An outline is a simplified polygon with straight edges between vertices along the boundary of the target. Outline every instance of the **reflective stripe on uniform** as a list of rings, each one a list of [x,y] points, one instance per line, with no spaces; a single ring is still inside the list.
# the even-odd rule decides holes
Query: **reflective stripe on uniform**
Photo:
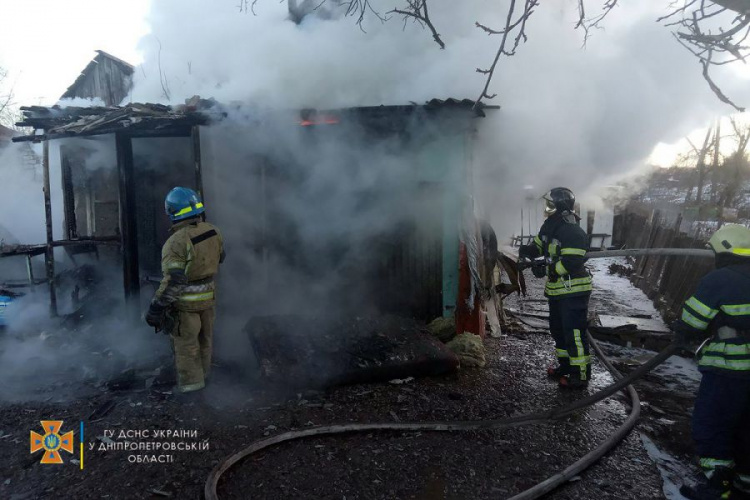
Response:
[[[746,256],[750,256],[750,248],[733,248],[732,247],[731,252],[738,255]]]
[[[719,311],[711,308],[700,301],[693,295],[686,303],[686,305],[690,306],[694,311],[700,314],[706,318],[710,320],[714,318]]]
[[[548,246],[548,253],[550,257],[554,257],[558,255],[559,244],[555,243],[550,243]]]
[[[556,297],[562,295],[567,295],[573,293],[591,292],[594,288],[591,283],[586,283],[588,284],[573,285],[569,288],[563,287],[547,288],[543,291],[550,297]]]
[[[563,349],[556,349],[556,354],[558,358],[568,358],[569,356],[567,350]]]
[[[731,460],[708,458],[700,457],[700,467],[705,470],[713,470],[718,467],[734,468],[735,462]]]
[[[203,208],[203,204],[202,203],[198,203],[193,207],[194,206],[189,206],[184,208],[172,215],[175,217],[187,214],[191,212],[195,209]]]
[[[548,281],[546,285],[546,289],[555,289],[566,288],[570,286],[586,285],[590,285],[592,282],[591,277],[587,277],[571,279],[569,280],[561,280],[553,282]]]
[[[581,357],[585,354],[581,337],[581,332],[578,328],[573,330],[574,336],[574,341],[576,346],[577,352],[577,357]]]
[[[195,301],[212,300],[214,297],[214,292],[213,291],[209,292],[193,294],[185,294],[179,297],[179,301],[185,301],[190,302]]]
[[[571,248],[563,248],[561,251],[561,255],[570,255],[581,256],[585,256],[587,252],[585,249]]]
[[[586,285],[583,285],[572,287],[569,289],[564,288],[560,289],[550,290],[546,290],[545,293],[549,296],[559,296],[577,293],[589,292],[593,290],[593,286],[590,284]]]
[[[701,330],[705,330],[708,326],[708,322],[701,320],[697,318],[690,312],[683,308],[681,319],[686,323],[691,326],[697,329]]]
[[[711,367],[736,371],[750,371],[750,359],[729,359],[721,356],[703,355],[698,364],[700,366]]]
[[[167,269],[185,269],[185,263],[183,262],[175,261],[167,264]]]
[[[742,344],[736,344],[721,342],[712,342],[707,345],[704,351],[707,353],[714,352],[712,353],[726,354],[736,356],[744,356],[750,358],[750,343]]]
[[[722,305],[721,310],[728,315],[735,316],[746,315],[750,315],[750,304],[739,304],[735,305]]]
[[[704,367],[709,367],[733,371],[750,371],[750,343],[737,344],[722,342],[711,342],[701,351],[698,365]]]
[[[541,239],[537,236],[534,237],[534,242],[539,249],[541,251],[543,248],[543,243]]]
[[[578,366],[583,367],[587,366],[590,362],[590,356],[586,355],[585,354],[584,348],[581,335],[581,329],[574,329],[573,331],[574,341],[576,346],[577,354],[576,356],[571,356],[570,360],[570,364],[574,366]]]
[[[567,270],[564,266],[561,261],[559,261],[555,264],[554,268],[558,275],[565,275],[569,274]]]
[[[570,360],[570,364],[574,366],[579,366],[584,367],[591,363],[591,357],[589,356],[581,356],[579,357],[571,357]]]

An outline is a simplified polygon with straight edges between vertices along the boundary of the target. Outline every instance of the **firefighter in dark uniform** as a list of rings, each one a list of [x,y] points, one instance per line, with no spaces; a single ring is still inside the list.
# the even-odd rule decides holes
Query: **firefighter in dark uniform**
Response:
[[[559,382],[561,387],[579,389],[586,388],[591,377],[591,362],[586,334],[589,298],[592,290],[592,278],[585,266],[588,241],[586,233],[579,225],[579,217],[574,213],[575,197],[571,190],[558,186],[544,195],[546,218],[532,244],[520,246],[519,259],[545,258],[547,279],[545,294],[549,303],[549,326],[556,345],[557,366],[553,365],[548,368],[548,375]]]
[[[205,221],[205,209],[196,192],[189,188],[177,187],[168,192],[165,202],[165,211],[172,221],[171,234],[162,249],[162,266],[163,279],[151,302],[146,318],[147,323],[159,330],[163,329],[171,336],[175,359],[178,392],[187,393],[203,389],[210,371],[215,313],[215,290],[214,277],[224,257],[223,239],[218,229]]]
[[[684,304],[680,318],[674,326],[679,340],[698,336],[709,337],[697,356],[702,377],[693,413],[693,437],[704,477],[695,488],[683,486],[680,491],[690,499],[750,499],[750,229],[738,224],[727,224],[717,231],[708,242],[716,257],[716,268],[702,279],[695,293]]]

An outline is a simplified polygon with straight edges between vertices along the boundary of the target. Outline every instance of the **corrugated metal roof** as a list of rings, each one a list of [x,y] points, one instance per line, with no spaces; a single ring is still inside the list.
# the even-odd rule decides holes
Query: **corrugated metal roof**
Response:
[[[99,135],[124,131],[134,136],[165,135],[183,135],[189,133],[189,128],[195,125],[204,125],[214,121],[221,121],[229,112],[242,108],[242,104],[226,106],[196,96],[186,101],[185,105],[173,106],[158,104],[130,104],[126,106],[92,107],[44,107],[38,106],[22,107],[23,120],[16,125],[45,131],[45,136],[35,135],[16,137],[14,141],[34,141],[67,137]],[[481,104],[476,107],[474,101],[467,99],[433,99],[421,105],[414,103],[410,105],[355,107],[324,111],[308,109],[299,111],[300,125],[337,124],[340,117],[355,114],[367,120],[380,120],[403,115],[411,115],[421,110],[431,113],[446,111],[459,111],[466,116],[485,116],[484,110],[497,107]]]

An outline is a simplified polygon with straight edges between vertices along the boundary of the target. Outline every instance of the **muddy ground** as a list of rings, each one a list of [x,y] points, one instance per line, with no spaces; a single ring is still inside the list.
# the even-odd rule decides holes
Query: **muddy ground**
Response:
[[[217,379],[200,401],[179,402],[157,385],[148,390],[112,392],[102,388],[72,401],[58,402],[53,392],[46,402],[2,404],[0,414],[0,498],[21,499],[54,498],[201,498],[205,479],[216,463],[261,437],[289,430],[333,423],[388,421],[454,420],[501,418],[565,404],[582,394],[562,392],[544,376],[552,357],[551,340],[546,334],[518,331],[486,340],[488,366],[481,370],[464,370],[452,375],[405,382],[361,385],[283,396],[235,383],[219,368]],[[418,499],[507,498],[563,469],[603,440],[625,419],[628,409],[624,396],[618,395],[556,423],[496,431],[456,433],[372,433],[339,437],[327,437],[283,444],[240,463],[226,474],[219,487],[220,498],[411,498]],[[616,499],[664,498],[662,475],[643,444],[641,434],[649,435],[668,458],[660,463],[667,477],[690,473],[689,415],[695,382],[669,370],[637,384],[644,413],[636,430],[591,469],[548,496],[553,499],[611,498]],[[28,437],[42,419],[65,420],[63,431],[76,430],[83,419],[86,448],[83,471],[77,461],[79,452],[64,454],[64,465],[39,465],[39,455],[29,455]],[[100,450],[109,442],[104,431],[114,431],[112,447],[123,441],[208,444],[205,450],[162,452]],[[625,313],[634,302],[620,291],[598,291],[591,308]],[[119,438],[120,431],[198,431],[187,438]],[[618,367],[626,371],[639,353],[608,345],[606,350],[618,359]],[[599,363],[595,365],[596,382],[587,393],[612,381]],[[89,415],[111,402],[117,405],[98,421],[89,422]],[[168,455],[172,455],[172,463],[137,463],[138,458]],[[528,301],[522,307],[533,307],[543,316],[544,302]],[[603,280],[606,287],[625,286]],[[538,299],[538,283],[534,288],[532,298]]]

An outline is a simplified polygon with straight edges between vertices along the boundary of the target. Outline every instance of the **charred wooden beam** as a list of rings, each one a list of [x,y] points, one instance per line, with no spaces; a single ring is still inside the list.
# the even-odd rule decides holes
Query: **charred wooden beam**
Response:
[[[203,188],[202,169],[200,134],[200,130],[197,125],[192,127],[191,132],[192,153],[195,171],[195,180],[197,190],[200,196],[205,205],[205,193]]]
[[[43,145],[43,189],[45,209],[46,240],[45,257],[46,270],[50,299],[50,313],[53,317],[57,315],[57,303],[55,285],[55,274],[54,257],[53,238],[50,181],[49,150],[49,142],[45,141]]]
[[[121,253],[123,265],[123,279],[125,298],[133,317],[137,316],[140,294],[137,224],[135,201],[135,178],[132,143],[131,137],[123,133],[117,133],[116,138],[116,146],[119,181],[119,202]]]

